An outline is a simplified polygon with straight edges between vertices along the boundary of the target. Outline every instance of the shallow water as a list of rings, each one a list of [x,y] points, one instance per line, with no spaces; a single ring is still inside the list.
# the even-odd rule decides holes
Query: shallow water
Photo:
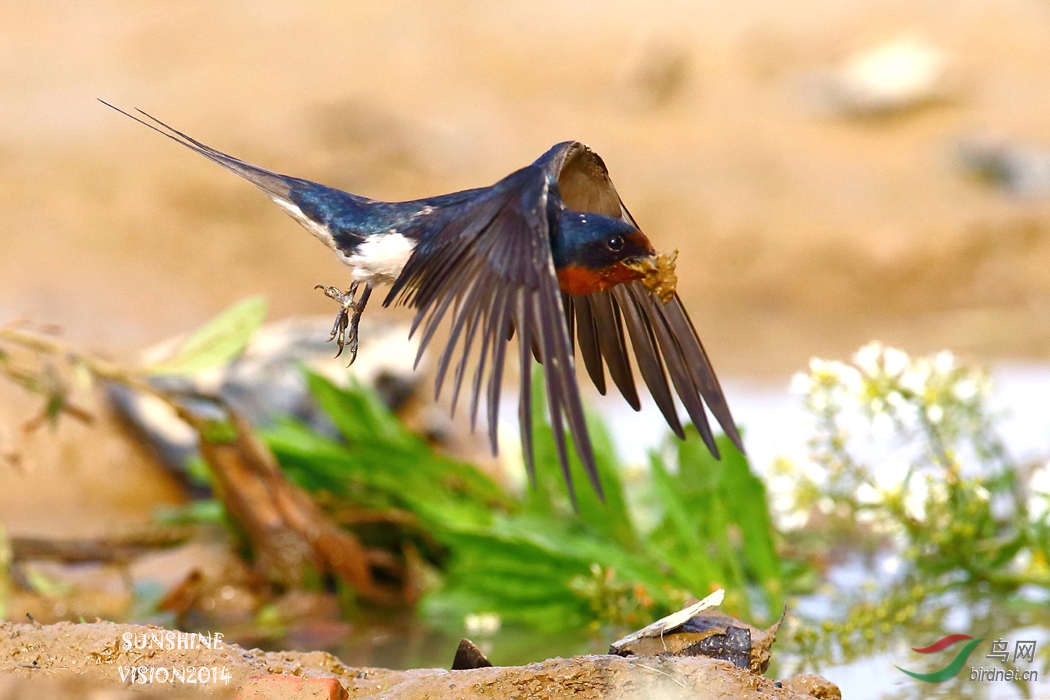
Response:
[[[744,428],[744,442],[754,471],[765,474],[777,456],[805,460],[810,427],[801,397],[791,394],[789,382],[761,383],[730,377],[722,383],[738,424]],[[1050,365],[1006,363],[992,366],[993,392],[989,408],[999,417],[997,428],[1012,457],[1019,465],[1050,458]],[[820,668],[820,673],[840,686],[844,697],[871,700],[895,697],[953,697],[960,689],[947,683],[941,686],[916,682],[894,668],[899,665],[923,668],[909,648],[906,629],[896,649],[839,665]],[[647,452],[662,443],[668,434],[665,422],[652,401],[644,403],[641,413],[635,413],[617,396],[604,396],[598,403],[619,451],[627,464],[645,465]],[[896,556],[888,554],[871,563],[853,559],[836,565],[828,573],[828,581],[836,591],[861,591],[884,584],[893,578]],[[796,602],[795,610],[813,619],[830,615],[830,600],[823,596],[809,596]],[[1011,698],[1022,697],[1017,687],[1008,682],[982,683],[975,697]],[[952,619],[953,629],[968,629],[972,614],[960,603],[957,620]],[[975,654],[963,671],[973,666],[989,666]],[[1046,629],[1031,634],[1046,643]],[[782,655],[780,661],[791,667],[795,660]],[[1003,635],[1018,633],[1001,629]],[[1046,685],[1032,685],[1035,690]]]
[[[767,383],[731,377],[721,383],[737,422],[744,430],[744,442],[752,467],[759,473],[765,473],[776,457],[800,458],[806,457],[806,442],[811,432],[801,398],[790,392],[790,379]],[[994,390],[991,402],[992,413],[1000,415],[999,430],[1014,459],[1021,463],[1031,460],[1050,457],[1050,365],[1013,363],[992,366]],[[595,402],[608,424],[615,443],[624,461],[633,465],[645,465],[647,452],[660,444],[668,434],[666,423],[653,402],[644,396],[642,410],[636,413],[617,395],[608,395]]]

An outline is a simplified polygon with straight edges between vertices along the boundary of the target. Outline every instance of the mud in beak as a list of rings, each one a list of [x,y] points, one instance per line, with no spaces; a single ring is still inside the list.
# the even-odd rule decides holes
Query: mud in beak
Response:
[[[657,262],[655,254],[646,256],[639,256],[625,259],[620,263],[624,266],[645,275],[651,274],[657,270]]]
[[[642,284],[665,304],[673,298],[676,290],[677,278],[675,271],[675,262],[679,251],[675,250],[670,253],[663,253],[626,259],[620,264],[642,274]]]

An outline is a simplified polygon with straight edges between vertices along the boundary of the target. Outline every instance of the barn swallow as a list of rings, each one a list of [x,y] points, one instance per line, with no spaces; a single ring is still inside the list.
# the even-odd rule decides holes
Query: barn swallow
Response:
[[[403,304],[416,310],[409,337],[422,330],[417,363],[443,320],[449,318],[450,336],[436,367],[435,397],[439,396],[453,361],[452,408],[454,412],[472,356],[470,415],[472,429],[476,424],[481,396],[486,396],[488,437],[496,455],[498,412],[507,349],[516,335],[521,385],[518,407],[524,461],[535,484],[531,399],[532,355],[541,363],[559,462],[572,499],[576,503],[565,437],[566,424],[578,456],[599,497],[603,496],[576,380],[574,358],[577,345],[590,378],[601,394],[606,394],[605,367],[623,397],[637,411],[641,407],[628,354],[628,339],[642,378],[668,424],[680,439],[686,437],[671,393],[671,385],[713,456],[720,457],[704,410],[705,403],[733,444],[742,451],[741,440],[713,368],[677,292],[657,294],[641,281],[654,266],[655,250],[621,201],[602,159],[585,144],[570,141],[556,144],[533,163],[489,186],[418,200],[394,203],[378,201],[260,168],[212,148],[139,110],[140,117],[103,103],[248,180],[339,256],[352,270],[349,290],[318,286],[341,305],[331,336],[356,358],[359,321],[375,286],[391,285],[382,305]]]

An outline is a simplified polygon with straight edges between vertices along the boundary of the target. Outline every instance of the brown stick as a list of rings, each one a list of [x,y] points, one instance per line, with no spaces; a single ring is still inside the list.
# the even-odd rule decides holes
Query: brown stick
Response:
[[[382,604],[403,604],[406,600],[402,592],[381,587],[373,580],[367,553],[357,538],[334,523],[306,492],[287,481],[279,469],[271,451],[253,432],[249,424],[218,397],[209,397],[225,414],[228,427],[232,427],[235,434],[231,440],[209,439],[216,422],[206,420],[190,411],[173,395],[150,384],[143,373],[89,355],[78,353],[57,340],[11,326],[0,327],[0,340],[39,354],[66,358],[68,362],[82,366],[95,378],[114,382],[157,397],[173,408],[177,415],[198,432],[201,452],[214,478],[217,493],[229,513],[248,535],[257,555],[256,564],[269,579],[292,585],[299,583],[304,567],[310,565],[321,571],[330,571],[344,579],[362,598]]]
[[[184,530],[174,531],[153,532],[134,536],[77,540],[73,539],[62,540],[28,537],[10,537],[12,557],[14,561],[37,560],[43,559],[70,562],[123,562],[131,560],[143,550],[171,547],[185,542],[190,534]]]

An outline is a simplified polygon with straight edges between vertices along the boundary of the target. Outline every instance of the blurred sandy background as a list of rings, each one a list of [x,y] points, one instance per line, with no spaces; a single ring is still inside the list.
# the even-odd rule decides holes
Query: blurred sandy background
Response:
[[[0,321],[18,315],[60,323],[72,339],[119,354],[195,326],[237,298],[261,292],[273,301],[273,317],[333,310],[312,286],[346,278],[333,256],[247,184],[104,108],[95,97],[148,110],[211,145],[261,165],[379,198],[406,199],[491,183],[563,139],[583,139],[603,155],[628,206],[660,248],[680,248],[682,289],[722,373],[777,376],[799,368],[812,353],[844,354],[874,336],[919,351],[946,346],[981,359],[1047,356],[1050,344],[1050,200],[1011,198],[967,180],[955,164],[955,141],[981,131],[1050,147],[1050,5],[1043,1],[948,1],[663,3],[641,2],[140,3],[91,1],[0,5]],[[903,34],[918,36],[949,55],[957,89],[949,102],[881,119],[845,119],[813,106],[812,79],[857,51]]]
[[[1050,196],[1014,196],[969,179],[958,164],[957,143],[980,133],[1043,149],[1050,146],[1050,7],[1045,0],[937,0],[678,2],[202,2],[154,3],[84,0],[64,3],[0,3],[0,323],[20,316],[59,324],[73,341],[119,358],[199,324],[237,299],[260,292],[272,301],[271,318],[334,311],[313,284],[342,284],[347,277],[334,256],[245,182],[100,105],[96,98],[145,109],[211,145],[262,166],[378,198],[408,199],[491,183],[566,138],[587,141],[605,158],[624,201],[659,248],[680,248],[680,286],[720,374],[781,379],[815,354],[842,357],[873,337],[918,353],[949,347],[971,360],[1046,359],[1050,354]],[[946,96],[898,113],[864,118],[846,116],[817,99],[821,82],[855,53],[902,36],[916,37],[942,52],[950,74]],[[0,383],[0,404],[13,406],[15,388]]]

